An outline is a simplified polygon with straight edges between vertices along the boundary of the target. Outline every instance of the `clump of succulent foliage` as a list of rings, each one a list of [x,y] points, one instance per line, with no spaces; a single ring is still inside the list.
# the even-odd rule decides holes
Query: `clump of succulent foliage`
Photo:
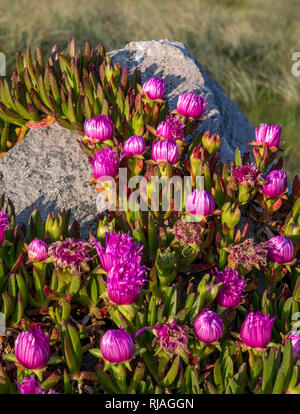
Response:
[[[214,133],[195,134],[188,145],[186,138],[205,117],[206,100],[192,93],[179,95],[176,109],[170,113],[164,94],[164,79],[151,78],[142,85],[138,69],[131,74],[119,64],[113,64],[102,45],[92,50],[87,42],[85,51],[75,51],[75,41],[71,40],[66,54],[54,48],[46,64],[39,49],[34,60],[28,47],[24,56],[18,51],[16,68],[10,86],[5,80],[0,83],[1,156],[22,139],[28,129],[42,127],[56,121],[63,126],[78,131],[82,150],[90,157],[92,184],[102,193],[99,179],[108,174],[121,186],[118,174],[119,167],[127,169],[129,178],[138,174],[146,179],[148,193],[152,177],[191,177],[191,187],[186,197],[182,197],[180,208],[175,209],[175,191],[169,193],[169,209],[163,209],[162,200],[144,212],[130,204],[100,213],[97,228],[91,230],[89,240],[81,240],[78,222],[70,223],[70,211],[49,214],[45,222],[35,207],[27,225],[17,225],[13,203],[3,195],[0,200],[0,307],[5,316],[7,332],[0,345],[0,393],[154,393],[185,394],[300,393],[300,334],[297,328],[300,294],[299,257],[300,233],[300,181],[296,175],[289,192],[283,167],[280,126],[262,124],[256,131],[247,153],[243,154],[237,148],[234,162],[221,163],[218,158],[221,137]],[[133,190],[127,186],[118,190],[129,200]],[[203,188],[197,189],[197,178],[203,178]]]

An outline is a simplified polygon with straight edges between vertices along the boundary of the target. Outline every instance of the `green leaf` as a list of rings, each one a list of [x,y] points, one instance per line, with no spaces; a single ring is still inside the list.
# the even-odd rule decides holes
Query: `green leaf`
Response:
[[[223,377],[220,364],[219,359],[215,362],[214,366],[213,373],[215,385],[216,385],[219,392],[219,393],[223,393],[224,391],[224,386]]]
[[[179,369],[180,364],[180,360],[179,356],[176,356],[168,372],[164,378],[163,381],[164,386],[169,387],[173,384],[177,376]]]
[[[279,369],[276,379],[275,384],[273,389],[272,394],[282,394],[284,388],[285,376],[285,375],[281,369]]]

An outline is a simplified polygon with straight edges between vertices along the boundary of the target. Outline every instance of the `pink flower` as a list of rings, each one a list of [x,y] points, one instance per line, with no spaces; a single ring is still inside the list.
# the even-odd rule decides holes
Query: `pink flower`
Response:
[[[28,246],[28,257],[31,262],[41,262],[45,260],[47,258],[48,248],[47,244],[37,238],[35,238]]]
[[[265,124],[261,124],[260,127],[255,129],[255,141],[258,142],[264,143],[264,142],[270,147],[278,147],[280,142],[281,134],[281,126],[277,125]]]
[[[5,237],[5,231],[9,229],[9,226],[8,215],[5,214],[3,209],[1,212],[0,210],[0,246],[3,242]]]
[[[171,141],[159,141],[155,142],[155,140],[152,145],[152,156],[153,160],[159,164],[162,163],[166,163],[168,162],[173,165],[177,163],[179,160],[179,155],[178,148],[175,142]]]
[[[183,134],[184,126],[182,122],[180,120],[178,116],[173,116],[171,113],[170,117],[169,115],[166,120],[161,122],[158,126],[156,131],[156,135],[167,139],[173,141],[179,140],[179,139],[183,138]]]
[[[264,178],[267,182],[264,186],[263,184],[262,190],[263,194],[269,198],[273,198],[278,196],[282,194],[285,190],[286,186],[286,182],[287,174],[285,173],[281,170],[273,170]]]
[[[240,335],[243,342],[248,346],[254,348],[262,348],[266,346],[270,341],[271,334],[272,328],[275,318],[270,319],[269,315],[264,316],[262,312],[258,311],[257,313],[251,312],[248,314],[240,329]]]
[[[211,215],[214,211],[215,207],[215,201],[213,197],[209,192],[204,190],[200,191],[196,189],[188,195],[186,202],[186,209],[192,214],[200,215],[205,216]]]
[[[180,115],[188,117],[196,118],[200,118],[203,114],[205,112],[206,104],[206,100],[204,97],[196,95],[192,93],[184,93],[179,95],[177,103],[177,110]]]
[[[37,369],[42,368],[46,366],[50,358],[50,348],[48,335],[45,335],[42,331],[40,327],[39,327],[34,330],[28,331],[24,331],[19,334],[15,342],[15,354],[16,358],[20,364],[26,368],[31,369]]]
[[[152,77],[147,80],[143,85],[142,90],[151,100],[163,99],[165,90],[165,84],[163,79],[162,78],[158,78]]]
[[[139,136],[131,136],[129,139],[124,142],[124,154],[130,157],[133,157],[137,155],[142,155],[146,150],[146,145],[144,140],[143,137]]]
[[[99,114],[99,115],[91,119],[85,121],[84,126],[85,134],[86,136],[97,140],[101,142],[108,140],[113,136],[114,130],[114,125],[112,121],[108,116]]]
[[[119,330],[108,330],[102,337],[100,343],[100,348],[104,359],[112,363],[121,363],[126,361],[132,358],[134,353],[134,343],[132,337],[122,328]]]
[[[223,284],[218,294],[216,299],[219,305],[226,308],[238,306],[240,304],[243,290],[244,290],[247,283],[246,279],[240,278],[237,271],[226,267],[223,272],[216,270],[217,275],[215,279],[216,283],[223,283]]]
[[[196,319],[194,323],[194,329],[197,336],[199,340],[206,343],[210,343],[218,341],[222,334],[223,330],[223,322],[221,317],[214,312],[209,310],[205,308],[201,312]]]
[[[92,158],[89,159],[91,166],[92,164],[94,178],[97,179],[105,177],[110,177],[114,178],[118,172],[119,164],[120,160],[117,152],[113,152],[110,148],[105,148],[94,154]]]
[[[266,243],[266,247],[268,251],[268,258],[272,261],[281,264],[288,263],[292,261],[294,253],[294,249],[292,241],[288,238],[280,236],[274,236]]]

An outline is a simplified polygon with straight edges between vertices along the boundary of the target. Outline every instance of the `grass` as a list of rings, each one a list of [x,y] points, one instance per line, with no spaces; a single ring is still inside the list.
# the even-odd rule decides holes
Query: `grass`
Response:
[[[299,140],[300,122],[300,78],[291,75],[292,54],[300,49],[300,6],[298,0],[290,0],[286,2],[279,0],[111,0],[68,0],[62,1],[26,0],[1,0],[0,9],[0,48],[7,55],[8,73],[13,68],[16,49],[24,49],[28,43],[34,48],[39,45],[45,52],[56,42],[61,48],[65,48],[69,37],[75,35],[78,45],[83,45],[86,39],[94,46],[101,41],[108,50],[123,47],[127,42],[163,38],[168,38],[184,42],[195,55],[207,72],[217,80],[226,92],[242,109],[254,125],[264,122],[281,124],[283,128],[283,136],[286,143],[285,166],[290,176],[299,172],[300,152]]]

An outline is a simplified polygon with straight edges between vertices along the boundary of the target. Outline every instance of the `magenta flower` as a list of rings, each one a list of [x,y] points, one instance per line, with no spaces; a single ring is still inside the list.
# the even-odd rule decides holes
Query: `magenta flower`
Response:
[[[58,394],[52,389],[50,389],[48,393],[43,389],[41,389],[41,385],[40,381],[36,379],[34,375],[33,375],[29,377],[25,377],[22,381],[21,379],[21,383],[16,383],[19,389],[20,394]]]
[[[264,316],[261,310],[255,313],[251,312],[247,315],[245,320],[242,325],[240,331],[240,335],[243,342],[248,346],[254,348],[262,348],[266,346],[270,341],[271,334],[272,328],[275,318],[270,319],[269,315]]]
[[[292,261],[294,253],[294,247],[292,241],[288,238],[281,236],[274,236],[266,243],[266,247],[268,251],[268,259],[274,262],[281,264],[288,263]]]
[[[264,143],[264,142],[270,147],[278,147],[280,142],[281,134],[281,126],[277,125],[265,124],[261,124],[260,127],[255,129],[255,141],[257,142]]]
[[[110,148],[105,148],[95,153],[92,158],[90,156],[89,161],[93,168],[93,174],[95,179],[106,177],[110,177],[114,178],[117,175],[120,161],[119,156],[117,152],[113,152]]]
[[[35,238],[28,246],[28,257],[31,262],[41,262],[45,260],[47,258],[48,248],[47,244],[37,238]]]
[[[1,212],[0,210],[0,245],[3,243],[5,235],[5,231],[9,229],[9,226],[8,215],[5,214],[3,209]]]
[[[126,361],[132,358],[134,353],[134,343],[132,337],[122,328],[119,330],[108,330],[102,337],[100,343],[100,348],[104,359],[112,363],[121,363]]]
[[[152,77],[147,80],[143,85],[142,90],[151,100],[163,99],[165,90],[165,84],[163,79],[162,78],[158,78]]]
[[[139,263],[139,256],[137,261],[128,256],[126,262],[116,264],[108,271],[106,284],[107,288],[107,292],[110,299],[114,302],[119,305],[128,305],[136,302],[139,296],[142,286],[146,281],[143,277],[146,271],[146,267]]]
[[[53,243],[49,246],[48,253],[49,257],[51,257],[53,263],[56,268],[61,270],[70,269],[73,274],[79,274],[82,266],[91,260],[90,253],[92,247],[91,244],[83,240],[74,238],[67,238],[67,239]]]
[[[105,242],[105,249],[101,244],[96,238],[92,239],[99,258],[100,259],[102,268],[107,272],[116,264],[121,264],[127,262],[129,258],[139,264],[141,260],[143,246],[141,247],[137,244],[129,234],[112,232],[107,234]]]
[[[177,353],[182,349],[186,352],[188,351],[188,338],[189,330],[186,325],[181,325],[181,326],[177,324],[176,318],[173,322],[163,324],[159,323],[154,326],[157,334],[157,343],[159,347],[172,354]]]
[[[300,332],[298,331],[297,331],[288,335],[284,342],[285,344],[289,338],[290,339],[292,343],[293,353],[294,358],[300,359]]]
[[[108,140],[113,136],[114,130],[114,125],[112,121],[108,116],[99,114],[99,115],[91,119],[85,121],[84,124],[85,135],[88,137],[92,138],[101,142]]]
[[[167,139],[173,141],[175,141],[183,138],[183,136],[184,124],[180,121],[179,116],[173,116],[172,114],[166,118],[166,120],[161,122],[158,126],[156,131],[156,135]]]
[[[215,201],[213,197],[209,192],[204,190],[200,191],[196,189],[188,195],[186,202],[186,209],[192,214],[206,216],[213,214],[215,207]]]
[[[146,145],[143,137],[139,136],[131,136],[129,139],[124,142],[124,154],[130,157],[133,157],[137,155],[142,155],[146,150]]]
[[[264,186],[263,184],[262,190],[263,194],[269,198],[273,198],[278,196],[282,194],[285,190],[286,186],[286,182],[287,174],[285,173],[281,170],[273,170],[264,178],[267,182]]]
[[[216,270],[217,275],[215,279],[216,283],[224,282],[216,298],[217,301],[220,306],[227,308],[231,307],[235,307],[239,305],[242,297],[242,293],[247,283],[246,279],[240,278],[238,272],[229,268],[225,267],[225,269],[223,272]]]
[[[233,180],[238,184],[249,184],[252,188],[256,185],[261,183],[264,179],[262,174],[258,169],[255,164],[245,164],[242,166],[233,167],[232,172]]]
[[[196,319],[194,323],[194,329],[197,336],[199,340],[206,343],[210,343],[218,341],[222,334],[223,330],[223,322],[221,317],[214,312],[209,310],[205,308],[201,312]]]
[[[50,348],[48,335],[43,333],[40,327],[37,327],[36,329],[29,331],[24,331],[18,334],[17,338],[15,342],[15,354],[16,358],[21,365],[26,368],[31,369],[37,369],[42,368],[46,366],[50,358]]]
[[[153,160],[159,164],[162,163],[166,163],[168,162],[172,164],[172,165],[176,164],[179,160],[179,153],[178,148],[175,142],[171,141],[167,141],[163,140],[165,141],[154,141],[152,145],[152,156]]]
[[[206,100],[204,97],[196,95],[192,93],[184,93],[179,95],[177,103],[177,110],[179,114],[186,117],[199,118],[202,116],[205,111],[206,105]]]

